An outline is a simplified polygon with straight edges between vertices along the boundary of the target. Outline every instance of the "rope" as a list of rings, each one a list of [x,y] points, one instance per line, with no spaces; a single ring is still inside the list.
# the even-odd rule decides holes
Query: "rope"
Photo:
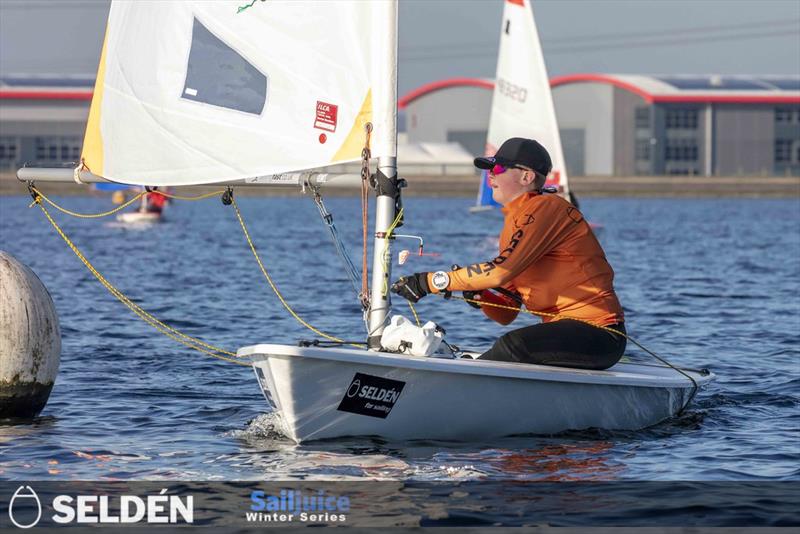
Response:
[[[185,196],[168,193],[158,190],[153,190],[149,192],[152,194],[158,194],[167,198],[172,199],[187,201],[197,201],[209,198],[218,196],[226,192],[223,190],[215,191],[208,193],[202,194],[195,196]]]
[[[157,194],[167,198],[188,201],[197,201],[222,194],[225,191],[216,191],[195,196],[185,196],[172,194],[161,191],[142,191],[128,201],[113,209],[105,212],[94,214],[85,214],[72,211],[61,206],[50,199],[37,188],[29,183],[29,190],[33,196],[40,197],[55,209],[65,214],[78,218],[89,219],[100,218],[112,215],[128,207],[147,194]]]
[[[311,186],[314,201],[323,220],[328,228],[338,254],[344,263],[346,271],[356,295],[360,297],[358,286],[359,274],[357,269],[353,263],[340,237],[331,213],[326,209],[318,187]]]
[[[54,208],[61,212],[74,217],[86,219],[89,219],[105,217],[113,214],[129,206],[146,194],[146,191],[141,192],[130,200],[112,210],[106,212],[95,214],[84,214],[75,212],[62,207],[57,204],[44,195],[40,190],[29,183],[29,190],[34,197],[43,199]],[[31,207],[40,201],[36,200],[28,207]]]
[[[63,231],[55,221],[42,203],[38,193],[30,207],[36,204],[40,207],[44,215],[73,252],[108,291],[148,324],[166,336],[188,347],[218,359],[243,366],[249,366],[249,364],[223,355],[235,357],[235,353],[217,347],[185,334],[159,320],[132,301],[114,286],[103,276],[95,268]]]
[[[688,399],[681,409],[676,414],[681,415],[694,398],[699,388],[699,386],[693,377],[647,348],[633,338],[622,332],[616,329],[600,325],[588,320],[557,314],[546,312],[541,312],[493,303],[481,301],[464,297],[450,296],[453,298],[482,306],[488,306],[515,311],[522,311],[537,316],[558,319],[569,319],[581,322],[611,333],[622,336],[633,343],[648,354],[662,363],[667,367],[671,368],[684,376],[690,380],[693,386],[693,390]],[[436,293],[443,297],[444,293]]]
[[[318,335],[331,341],[339,343],[345,343],[344,341],[321,331],[311,325],[301,318],[291,307],[286,301],[274,283],[271,277],[267,271],[257,251],[246,226],[234,197],[231,195],[230,199],[235,211],[237,217],[246,239],[262,273],[272,289],[286,310],[301,324]],[[351,345],[361,349],[361,345],[351,344]]]
[[[407,301],[413,315],[415,319],[417,326],[421,326],[421,323],[419,317],[413,304],[410,300],[408,301]]]

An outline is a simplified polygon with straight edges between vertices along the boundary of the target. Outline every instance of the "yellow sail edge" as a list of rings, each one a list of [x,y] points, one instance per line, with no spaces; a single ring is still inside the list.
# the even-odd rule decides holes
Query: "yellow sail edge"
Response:
[[[84,138],[81,157],[85,165],[95,175],[102,176],[104,169],[104,154],[102,134],[100,121],[105,79],[106,60],[108,37],[108,26],[107,26],[104,39],[97,75]]]
[[[360,111],[356,117],[349,133],[339,149],[333,157],[332,162],[336,162],[350,160],[359,159],[365,143],[365,125],[372,120],[372,104],[371,89],[369,89],[363,101]]]

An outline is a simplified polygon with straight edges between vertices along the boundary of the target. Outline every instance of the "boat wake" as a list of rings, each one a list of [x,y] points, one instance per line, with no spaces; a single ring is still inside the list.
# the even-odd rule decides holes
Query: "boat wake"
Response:
[[[233,430],[226,434],[232,437],[245,440],[256,440],[261,441],[265,440],[290,441],[285,435],[282,430],[282,422],[280,416],[274,412],[260,414],[248,422],[245,428]]]

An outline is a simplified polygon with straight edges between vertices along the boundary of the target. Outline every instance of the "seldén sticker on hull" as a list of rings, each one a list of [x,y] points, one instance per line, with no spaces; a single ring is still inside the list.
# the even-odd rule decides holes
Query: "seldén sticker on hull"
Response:
[[[341,411],[385,419],[389,414],[397,401],[406,382],[404,382],[360,373],[356,373],[337,409]]]

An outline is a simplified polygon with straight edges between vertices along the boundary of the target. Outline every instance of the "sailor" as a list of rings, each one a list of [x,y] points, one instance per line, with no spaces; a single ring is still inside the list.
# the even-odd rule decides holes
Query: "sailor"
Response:
[[[626,337],[597,327],[608,327],[624,334],[623,311],[613,287],[614,274],[599,243],[584,217],[576,207],[556,194],[548,194],[543,185],[552,168],[551,159],[546,149],[534,139],[512,138],[505,141],[493,157],[479,157],[474,160],[475,167],[488,170],[494,200],[501,204],[505,219],[499,242],[499,253],[495,258],[451,271],[423,272],[400,278],[392,286],[392,291],[413,302],[430,293],[464,292],[465,298],[507,306],[503,308],[480,306],[488,317],[502,324],[508,324],[516,318],[521,304],[531,311],[545,313],[542,323],[513,330],[500,337],[480,359],[601,370],[613,366],[622,357],[626,344]]]
[[[146,193],[146,201],[144,204],[145,209],[144,210],[145,212],[150,213],[161,214],[167,202],[167,197],[156,191]]]

